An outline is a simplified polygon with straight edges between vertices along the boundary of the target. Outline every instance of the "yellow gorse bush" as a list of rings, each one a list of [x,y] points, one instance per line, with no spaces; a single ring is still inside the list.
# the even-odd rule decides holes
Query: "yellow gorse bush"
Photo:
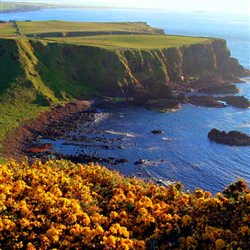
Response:
[[[250,249],[250,192],[245,182],[240,180],[226,188],[223,193],[219,193],[213,197],[209,192],[198,189],[193,192],[183,192],[181,183],[177,183],[168,187],[164,187],[133,178],[124,178],[116,172],[110,171],[107,168],[92,164],[88,165],[74,164],[67,161],[49,161],[43,164],[39,160],[33,164],[11,162],[0,166],[0,249],[7,249],[125,249],[246,249]]]

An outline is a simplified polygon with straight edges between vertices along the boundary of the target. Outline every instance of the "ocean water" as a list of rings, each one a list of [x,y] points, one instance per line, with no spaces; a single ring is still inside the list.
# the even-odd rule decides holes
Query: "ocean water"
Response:
[[[203,188],[215,192],[220,191],[227,185],[239,178],[245,178],[250,185],[250,147],[233,147],[214,143],[207,139],[207,134],[213,127],[223,130],[238,130],[250,134],[250,109],[241,109],[230,107],[220,109],[183,105],[181,111],[170,113],[158,113],[146,110],[140,107],[130,106],[108,109],[103,109],[96,113],[96,122],[88,124],[82,124],[77,131],[72,131],[72,134],[83,135],[92,138],[92,142],[84,142],[80,143],[64,140],[52,141],[57,152],[72,154],[84,153],[105,158],[109,157],[124,158],[128,159],[128,163],[117,165],[111,167],[126,175],[132,175],[165,180],[169,179],[180,180],[188,189]],[[37,20],[103,21],[145,21],[156,27],[163,28],[167,33],[172,34],[225,38],[233,56],[237,58],[243,66],[250,69],[250,28],[249,15],[238,15],[201,12],[186,13],[182,12],[126,10],[70,9],[54,9],[33,12],[2,14],[0,19],[5,20],[13,19],[22,20],[26,19]],[[238,84],[240,94],[250,98],[250,79],[245,79],[249,84]],[[158,135],[154,135],[150,132],[155,129],[161,129],[165,133]],[[144,165],[134,165],[140,159],[147,160]],[[112,141],[112,147],[105,147],[105,141]]]

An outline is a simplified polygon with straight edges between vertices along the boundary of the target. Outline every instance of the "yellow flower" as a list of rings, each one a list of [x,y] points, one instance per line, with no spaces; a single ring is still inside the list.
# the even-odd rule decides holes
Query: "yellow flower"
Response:
[[[165,221],[169,221],[172,220],[172,215],[170,214],[164,214],[160,217],[163,217],[161,218],[165,223]]]
[[[240,230],[240,232],[244,235],[248,235],[246,234],[250,233],[250,230],[248,226],[242,226]]]
[[[190,236],[188,236],[186,240],[186,244],[189,250],[190,249],[196,249],[197,243],[196,239],[194,237]]]
[[[87,226],[89,225],[91,221],[87,213],[82,213],[84,214],[79,215],[79,220],[82,225]]]
[[[20,221],[21,226],[22,228],[29,227],[30,223],[29,220],[25,219],[27,218],[22,218]]]
[[[215,246],[217,250],[220,250],[224,248],[225,246],[226,248],[226,244],[225,241],[221,239],[217,239],[215,242]]]
[[[116,211],[112,211],[110,214],[110,218],[113,219],[117,218],[119,215]]]
[[[3,224],[5,230],[11,231],[15,229],[16,225],[12,220],[8,219],[4,219],[2,220]]]
[[[152,183],[147,183],[138,179],[125,179],[117,173],[112,172],[105,168],[95,164],[86,165],[78,164],[76,165],[67,161],[51,161],[44,163],[37,161],[31,166],[27,163],[20,164],[13,162],[0,166],[0,246],[13,247],[17,249],[25,247],[29,250],[42,249],[52,249],[56,247],[60,249],[127,249],[145,249],[150,239],[155,239],[156,248],[162,249],[174,247],[172,243],[165,245],[163,239],[174,232],[177,236],[178,248],[190,250],[206,244],[206,249],[245,249],[244,241],[250,232],[248,225],[250,218],[248,211],[250,198],[249,189],[244,188],[245,192],[239,192],[233,199],[227,198],[234,192],[227,188],[228,196],[224,192],[218,193],[216,197],[212,197],[210,193],[202,190],[196,190],[193,194],[189,191],[185,192],[178,191],[178,186],[160,187]],[[185,227],[191,225],[194,235],[187,234]],[[231,216],[234,224],[225,223],[227,216]],[[234,186],[240,188],[237,182]],[[147,238],[143,237],[147,231]],[[225,216],[221,216],[221,210]]]
[[[97,234],[101,234],[105,232],[104,231],[103,229],[99,224],[96,228],[96,230]]]
[[[33,244],[29,242],[27,245],[27,250],[36,250],[36,248]]]
[[[127,198],[131,199],[135,199],[135,194],[133,192],[129,191],[127,195]]]
[[[58,184],[57,184],[53,186],[50,191],[51,192],[57,196],[59,197],[62,196],[62,192],[58,186]]]
[[[140,208],[138,209],[140,210],[138,210],[140,214],[140,215],[145,216],[149,215],[148,214],[148,210],[146,208],[142,207]]]
[[[103,238],[103,242],[102,243],[108,247],[113,247],[113,249],[116,245],[116,238],[114,236],[110,235],[109,237],[104,236]]]
[[[188,215],[184,215],[186,216],[183,216],[182,220],[182,224],[185,226],[187,226],[192,222],[192,218]]]
[[[120,214],[121,219],[122,218],[126,218],[127,216],[127,215],[126,211],[122,211]]]
[[[61,231],[55,228],[52,228],[48,230],[47,233],[46,233],[49,238],[55,243],[59,241],[60,232]]]
[[[246,196],[246,200],[247,200],[249,204],[250,202],[250,194],[249,192]]]

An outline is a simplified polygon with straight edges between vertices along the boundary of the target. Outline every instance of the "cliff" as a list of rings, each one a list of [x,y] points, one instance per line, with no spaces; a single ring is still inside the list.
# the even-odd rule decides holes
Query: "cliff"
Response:
[[[7,87],[12,82],[23,76],[23,80],[31,82],[33,87],[47,100],[51,102],[55,102],[60,99],[78,98],[95,95],[124,96],[130,98],[135,96],[138,90],[151,90],[163,87],[168,87],[174,90],[180,87],[194,86],[195,82],[199,88],[209,82],[214,82],[219,83],[237,80],[239,76],[243,76],[245,72],[242,66],[239,65],[236,59],[230,57],[230,53],[226,46],[226,41],[218,39],[212,39],[200,44],[194,44],[180,47],[144,50],[119,48],[115,50],[110,50],[99,47],[48,42],[24,38],[22,39],[0,39],[1,72],[1,89],[3,92],[3,86]],[[2,70],[7,66],[8,70]]]
[[[85,45],[60,41],[52,41],[23,37],[16,38],[0,38],[0,47],[1,77],[0,87],[0,140],[14,127],[18,126],[23,120],[36,117],[41,111],[57,104],[64,103],[76,99],[82,99],[99,96],[124,97],[142,104],[158,99],[168,107],[167,100],[170,100],[170,105],[176,106],[179,102],[172,94],[172,90],[189,90],[193,88],[199,89],[216,84],[216,86],[229,81],[234,81],[245,74],[245,70],[239,64],[236,59],[231,58],[225,41],[220,39],[205,39],[201,42],[172,47],[163,48],[164,44],[156,48],[130,48],[113,46],[113,48],[102,46]],[[121,34],[122,39],[138,39],[133,35],[127,36]],[[148,40],[162,37],[147,35]],[[116,40],[116,35],[111,37]]]

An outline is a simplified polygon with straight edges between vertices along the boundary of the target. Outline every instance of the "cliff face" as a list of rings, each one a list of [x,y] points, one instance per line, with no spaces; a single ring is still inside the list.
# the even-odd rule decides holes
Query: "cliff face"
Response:
[[[97,47],[80,46],[57,43],[47,43],[37,40],[22,39],[14,40],[0,39],[0,49],[1,65],[6,65],[6,60],[11,62],[10,66],[1,81],[1,89],[21,77],[28,81],[37,92],[41,96],[49,102],[56,102],[61,99],[66,99],[75,98],[79,99],[95,95],[101,95],[133,97],[139,92],[143,90],[150,92],[154,95],[157,91],[160,99],[167,96],[171,89],[177,89],[183,86],[187,87],[194,82],[198,85],[209,82],[214,82],[233,81],[244,74],[244,69],[238,63],[236,59],[230,58],[230,53],[224,40],[210,40],[204,43],[174,48],[163,49],[145,50],[125,49],[109,50]],[[9,51],[6,50],[7,46]]]
[[[209,42],[174,48],[145,51],[126,50],[117,52],[119,59],[125,66],[125,78],[120,80],[123,89],[127,96],[133,96],[136,90],[144,88],[153,91],[156,87],[168,86],[173,90],[177,90],[183,87],[187,88],[207,86],[207,83],[214,84],[220,84],[227,81],[237,81],[239,77],[245,74],[244,67],[240,66],[237,60],[230,57],[230,52],[226,46],[226,42],[223,40],[210,40]]]

